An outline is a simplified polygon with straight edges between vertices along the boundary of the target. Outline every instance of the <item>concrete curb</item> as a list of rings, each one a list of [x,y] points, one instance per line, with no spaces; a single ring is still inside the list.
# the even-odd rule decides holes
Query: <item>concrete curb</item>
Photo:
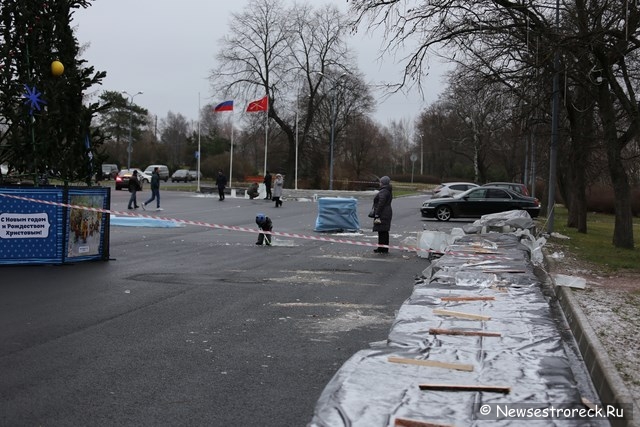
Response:
[[[545,256],[545,265],[556,296],[575,339],[593,383],[602,403],[616,405],[623,404],[633,404],[633,420],[622,420],[616,419],[610,420],[612,427],[640,427],[640,410],[611,360],[608,354],[573,295],[573,289],[561,286],[556,286],[550,273],[554,268],[554,261]]]

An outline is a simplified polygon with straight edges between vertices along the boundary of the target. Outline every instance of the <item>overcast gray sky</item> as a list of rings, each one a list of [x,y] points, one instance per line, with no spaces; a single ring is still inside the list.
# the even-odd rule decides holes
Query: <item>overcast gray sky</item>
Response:
[[[127,91],[132,94],[143,91],[133,101],[161,119],[170,111],[182,114],[190,120],[197,120],[199,98],[201,105],[224,101],[211,92],[207,76],[215,64],[216,45],[229,28],[232,12],[242,12],[249,0],[134,0],[95,0],[88,9],[76,11],[72,25],[77,27],[79,44],[89,46],[83,57],[98,70],[106,70],[107,76],[97,90]],[[424,100],[418,95],[407,96],[399,94],[385,100],[378,94],[378,108],[373,117],[385,126],[392,120],[414,120],[423,108],[436,100],[442,84],[443,66],[430,69]],[[367,35],[363,29],[349,40],[350,48],[356,53],[361,71],[365,73],[370,83],[400,78],[401,67],[388,58],[383,64],[377,60],[381,39],[378,35]],[[334,0],[335,4],[346,13],[348,6],[346,0]],[[238,99],[236,109],[244,107]],[[316,0],[312,4],[321,4]]]

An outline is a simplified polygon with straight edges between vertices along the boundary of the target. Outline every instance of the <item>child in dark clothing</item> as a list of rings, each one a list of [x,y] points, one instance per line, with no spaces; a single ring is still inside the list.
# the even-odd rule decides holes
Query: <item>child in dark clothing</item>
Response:
[[[271,232],[273,227],[272,226],[272,222],[270,218],[260,212],[256,217],[256,223],[261,231],[266,231]],[[263,243],[269,246],[271,245],[271,234],[260,233],[256,245],[263,245]]]

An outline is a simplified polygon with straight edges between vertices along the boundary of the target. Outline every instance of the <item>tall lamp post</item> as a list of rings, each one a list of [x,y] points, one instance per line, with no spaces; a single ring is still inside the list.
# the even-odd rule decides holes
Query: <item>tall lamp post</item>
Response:
[[[126,91],[122,91],[122,94],[129,96],[129,108],[130,112],[129,123],[129,135],[128,148],[127,153],[128,151],[127,169],[131,169],[131,163],[132,141],[132,130],[133,122],[132,124],[133,114],[132,106],[133,104],[133,99],[137,96],[144,93],[140,91],[132,95]]]
[[[420,176],[424,175],[424,167],[423,169],[424,163],[424,147],[423,138],[424,136],[422,132],[419,133],[420,139]]]
[[[346,73],[341,74],[336,80],[328,76],[321,72],[318,72],[318,74],[328,79],[332,82],[331,94],[330,129],[330,153],[329,176],[329,190],[333,190],[333,175],[334,153],[335,132],[336,118],[337,114],[336,101],[336,88],[339,82],[339,80],[347,75]]]

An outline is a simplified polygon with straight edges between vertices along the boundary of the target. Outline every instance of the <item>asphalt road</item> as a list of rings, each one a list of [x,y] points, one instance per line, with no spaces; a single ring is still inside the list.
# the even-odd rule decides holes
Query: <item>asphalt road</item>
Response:
[[[385,340],[397,309],[412,292],[414,281],[428,263],[411,252],[393,250],[387,255],[374,254],[368,247],[300,239],[280,238],[280,246],[256,247],[256,234],[194,226],[175,228],[111,227],[110,261],[60,266],[1,266],[0,301],[0,426],[228,426],[232,425],[303,426],[310,422],[318,396],[339,367],[352,355],[372,342]],[[163,191],[161,216],[254,228],[255,213],[262,212],[272,217],[275,231],[324,236],[313,232],[317,211],[317,203],[288,200],[277,210],[270,201],[209,197],[196,197],[190,193]],[[395,198],[391,245],[399,245],[424,227],[448,229],[453,225],[421,220],[418,208],[424,197]],[[375,243],[377,235],[370,231],[370,219],[366,217],[372,197],[368,195],[358,203],[362,234],[329,237]],[[112,210],[125,210],[129,193],[112,191]],[[146,190],[138,200],[149,196]]]

